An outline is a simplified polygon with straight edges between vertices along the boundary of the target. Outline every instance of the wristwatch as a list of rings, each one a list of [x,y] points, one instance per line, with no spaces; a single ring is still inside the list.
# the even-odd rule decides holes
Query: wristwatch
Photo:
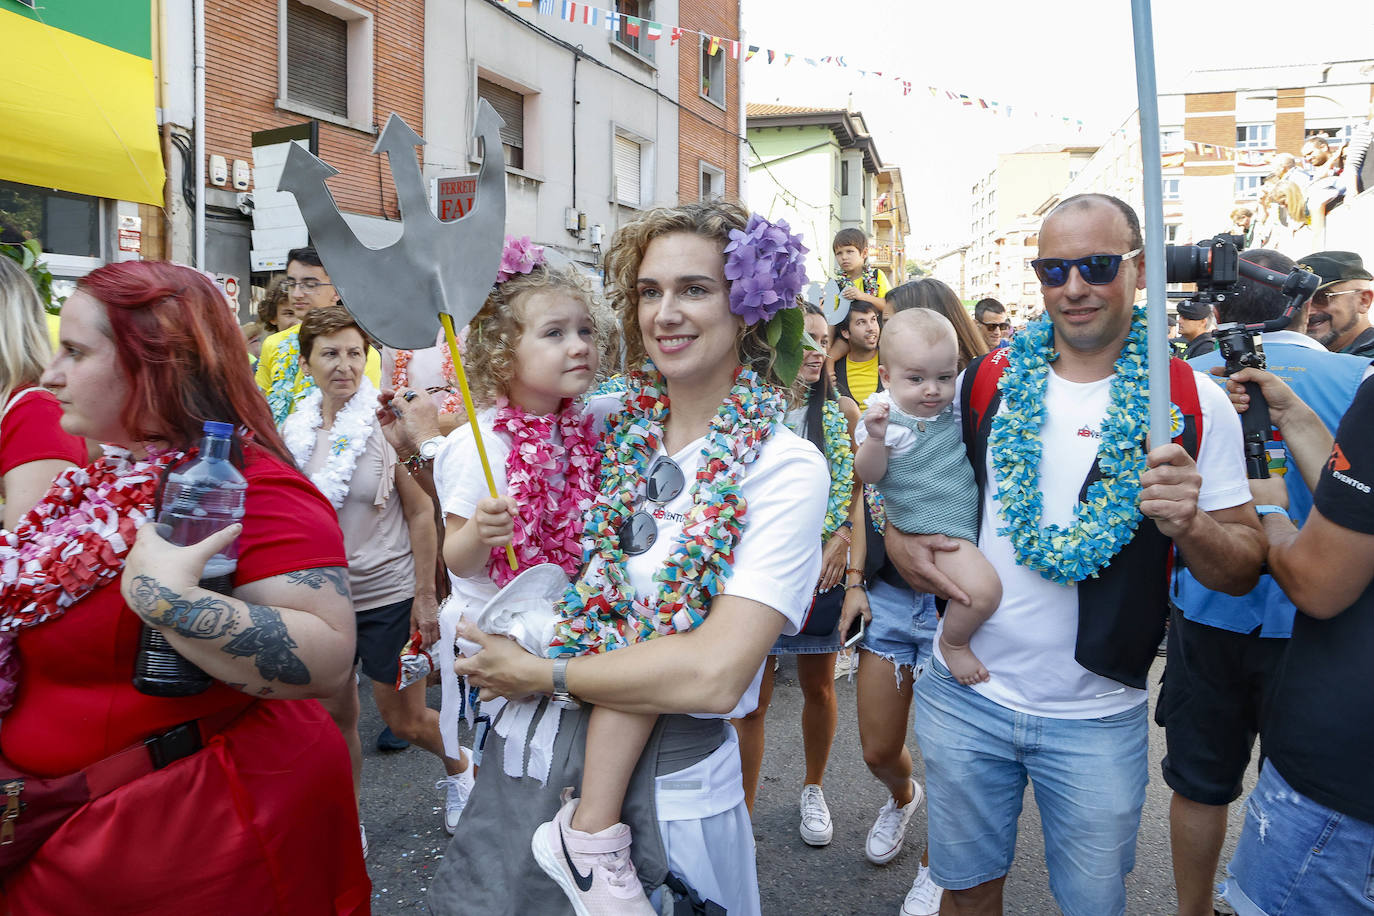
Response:
[[[405,463],[409,471],[413,473],[418,470],[424,465],[431,465],[437,456],[439,449],[445,441],[445,436],[436,436],[422,442],[419,446],[416,454],[407,459]]]
[[[580,704],[568,689],[566,678],[566,669],[570,659],[565,656],[554,660],[552,680],[554,688],[552,699],[553,704],[565,709],[576,709]]]
[[[1276,505],[1268,504],[1260,504],[1255,506],[1256,513],[1260,516],[1271,514],[1279,514],[1287,517],[1287,510]]]

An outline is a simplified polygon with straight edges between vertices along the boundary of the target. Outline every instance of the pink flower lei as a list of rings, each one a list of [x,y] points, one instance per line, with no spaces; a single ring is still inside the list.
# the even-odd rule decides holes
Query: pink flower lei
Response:
[[[542,562],[559,565],[571,577],[577,575],[582,562],[582,515],[596,496],[600,457],[600,437],[592,430],[593,418],[568,399],[555,415],[535,416],[501,398],[492,428],[511,437],[511,447],[506,463],[507,493],[518,505],[512,543],[520,569],[512,572],[504,549],[493,549],[486,570],[497,586],[504,586],[520,571]],[[562,444],[552,441],[555,426]]]
[[[0,531],[0,631],[7,635],[0,639],[0,713],[12,706],[15,677],[12,640],[15,631],[59,617],[70,607],[120,574],[138,529],[152,517],[156,490],[163,469],[184,455],[178,451],[159,452],[143,460],[133,460],[128,451],[106,445],[104,456],[85,468],[71,468],[58,475],[49,491],[12,531]]]
[[[447,390],[442,399],[436,404],[440,413],[447,414],[458,413],[464,409],[461,393],[458,389],[457,377],[444,335],[441,330],[436,343],[441,355],[441,366]],[[393,390],[399,391],[410,386],[408,367],[414,356],[414,350],[395,350],[395,363],[391,378]],[[431,394],[440,394],[437,390]]]

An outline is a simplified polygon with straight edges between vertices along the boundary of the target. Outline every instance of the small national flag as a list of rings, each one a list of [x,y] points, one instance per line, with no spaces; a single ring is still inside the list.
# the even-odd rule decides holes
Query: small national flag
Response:
[[[789,65],[791,60],[793,59],[795,55],[791,53],[784,52],[784,66]]]
[[[932,97],[937,97],[937,91],[936,87],[931,86],[927,87]]]
[[[911,91],[912,85],[909,81],[903,80],[902,83],[904,96],[909,95]]]
[[[582,9],[581,20],[583,24],[592,25],[598,24],[599,20],[599,9],[588,5],[584,3]]]
[[[813,59],[807,58],[802,58],[806,63],[813,67],[817,67],[818,65],[817,61]]]
[[[648,22],[646,25],[646,37],[650,40],[656,41],[661,39],[662,33],[662,24],[657,22]]]
[[[980,108],[985,109],[989,107],[987,102],[983,98],[977,99]]]
[[[714,56],[719,52],[721,39],[715,36],[710,36],[710,39],[708,47],[708,56]]]
[[[534,6],[534,0],[517,0],[517,6],[523,8],[528,8]]]
[[[563,0],[561,15],[562,19],[569,22],[576,21],[577,9],[578,3],[573,0]]]
[[[539,0],[538,11],[539,15],[555,15],[555,0]]]
[[[611,32],[615,32],[619,29],[621,22],[621,14],[617,11],[607,9],[604,13],[604,19],[607,31]]]
[[[759,46],[749,45],[747,50],[745,60],[747,61],[752,59],[760,50]]]
[[[843,56],[836,56],[836,63],[841,67],[847,68],[849,66],[845,60]]]
[[[670,34],[670,46],[675,46],[679,40],[683,37],[683,29],[677,26],[672,26]]]
[[[632,16],[624,16],[626,34],[631,37],[640,37],[642,20]]]
[[[965,94],[959,94],[959,98],[965,106],[973,106],[973,101]]]
[[[729,51],[732,59],[739,59],[740,43],[738,40],[727,40],[729,47]]]
[[[820,58],[820,62],[827,63],[831,62],[832,58],[831,56],[828,56]]]
[[[767,61],[770,65],[775,61],[775,51],[769,48],[766,52],[767,57]]]

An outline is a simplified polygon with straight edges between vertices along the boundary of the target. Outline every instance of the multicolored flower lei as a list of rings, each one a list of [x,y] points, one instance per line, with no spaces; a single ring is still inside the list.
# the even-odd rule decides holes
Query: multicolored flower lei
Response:
[[[266,393],[267,400],[276,424],[281,424],[293,410],[296,402],[314,384],[301,369],[299,361],[299,324],[278,340],[270,371],[269,387]]]
[[[558,610],[561,617],[548,653],[551,657],[607,651],[657,636],[692,629],[704,618],[711,601],[730,577],[735,548],[744,529],[747,506],[740,489],[741,480],[786,408],[782,391],[763,384],[752,370],[738,369],[730,392],[709,425],[691,493],[692,502],[679,539],[653,578],[658,594],[648,598],[636,594],[626,571],[627,556],[619,548],[619,528],[645,496],[647,470],[659,450],[669,409],[663,378],[649,368],[631,374],[624,409],[607,419],[611,432],[604,443],[601,490],[589,514],[584,536],[586,567],[582,576],[571,584]]]
[[[128,451],[106,445],[104,456],[85,468],[70,468],[58,475],[42,500],[10,531],[0,531],[0,632],[11,632],[61,616],[65,610],[120,574],[139,527],[152,518],[155,494],[163,468],[184,456],[180,451],[158,452],[143,460],[134,460]],[[13,680],[12,642],[0,638],[0,670],[8,674],[0,689],[0,714],[12,704]]]
[[[821,418],[826,455],[830,472],[830,483],[824,527],[824,537],[829,538],[847,520],[852,493],[853,475],[853,457],[848,426],[837,400],[833,398],[827,398],[822,405]]]
[[[502,399],[498,403],[492,428],[511,437],[511,448],[506,461],[507,493],[519,506],[511,541],[521,571],[544,562],[559,565],[570,577],[576,576],[581,565],[581,518],[597,494],[596,479],[600,464],[600,437],[592,430],[593,418],[570,400],[564,402],[558,413],[550,416],[532,415]],[[486,573],[499,586],[504,586],[518,574],[510,568],[504,547],[492,550]],[[561,443],[552,441],[555,426],[559,432]]]
[[[878,535],[885,534],[886,522],[885,508],[881,494],[874,484],[865,484],[863,490],[866,505],[873,529]]]
[[[997,533],[1010,538],[1018,563],[1055,582],[1068,585],[1098,574],[1132,538],[1142,516],[1139,509],[1140,475],[1146,467],[1144,444],[1148,421],[1148,373],[1144,308],[1136,309],[1110,384],[1110,401],[1102,426],[1097,462],[1102,477],[1089,486],[1085,499],[1076,505],[1071,526],[1042,525],[1042,494],[1038,486],[1042,453],[1041,429],[1045,419],[1045,393],[1050,362],[1054,359],[1051,322],[1043,317],[1013,339],[1008,365],[999,382],[1003,407],[992,422],[988,442],[989,456],[998,480],[999,515],[1004,524]]]

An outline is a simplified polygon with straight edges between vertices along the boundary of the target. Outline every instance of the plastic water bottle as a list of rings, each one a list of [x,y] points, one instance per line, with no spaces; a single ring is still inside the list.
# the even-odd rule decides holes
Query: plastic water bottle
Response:
[[[229,459],[234,427],[229,423],[206,421],[197,458],[167,475],[158,522],[170,526],[169,543],[183,546],[196,543],[242,519],[247,483]],[[176,697],[198,694],[208,688],[214,679],[177,653],[158,629],[144,624],[132,683],[138,690],[148,695]],[[232,576],[237,564],[237,541],[213,556],[206,564],[200,586],[227,595],[232,586]]]

